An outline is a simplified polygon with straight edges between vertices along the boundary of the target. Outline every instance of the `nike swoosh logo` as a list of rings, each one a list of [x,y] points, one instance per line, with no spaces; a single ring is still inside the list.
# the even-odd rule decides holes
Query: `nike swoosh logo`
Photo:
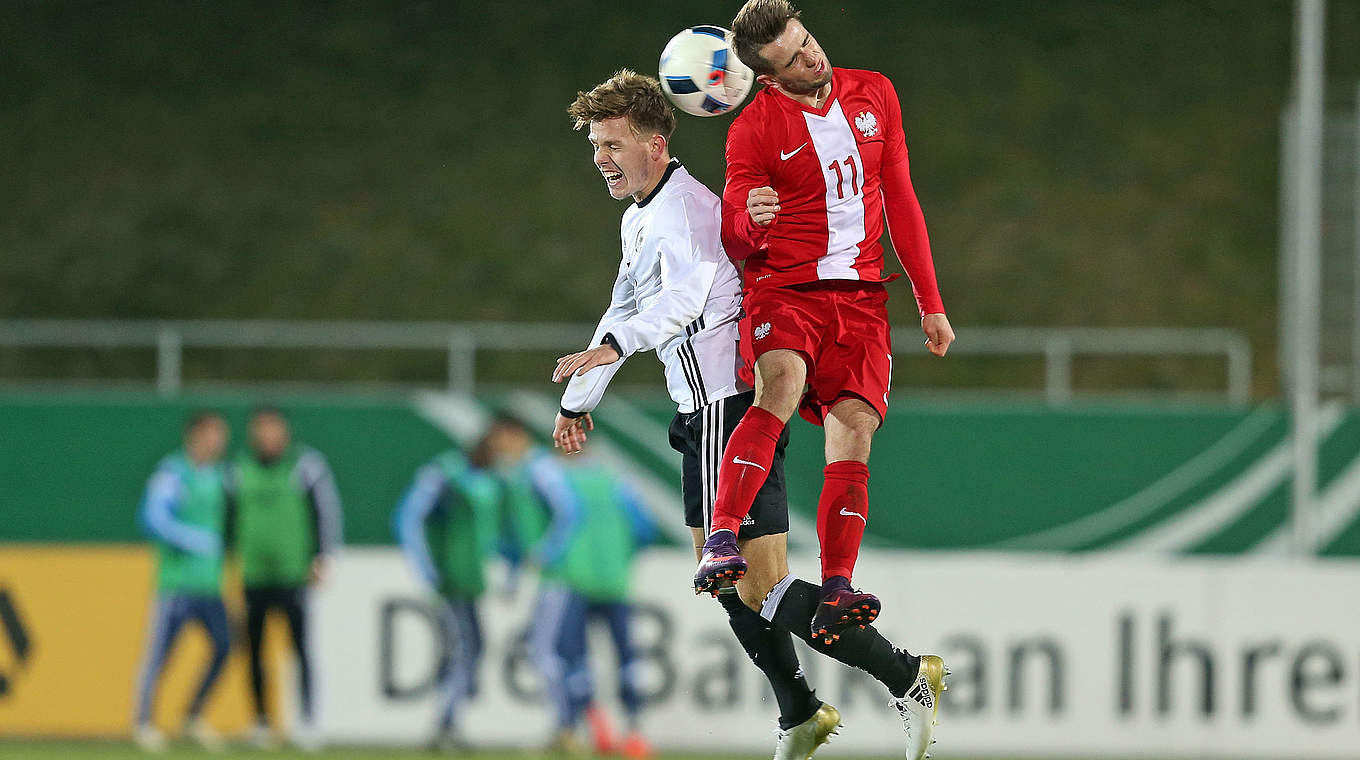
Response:
[[[859,513],[849,510],[845,508],[840,508],[839,514],[843,516],[853,516],[858,518],[862,520],[867,527],[867,520],[864,516]]]
[[[795,155],[803,149],[809,143],[805,142],[797,148],[790,152],[786,153],[781,150],[780,157],[781,160],[787,160]]]
[[[767,472],[766,468],[752,461],[745,460],[738,456],[734,456],[732,463],[742,465],[751,466]]]

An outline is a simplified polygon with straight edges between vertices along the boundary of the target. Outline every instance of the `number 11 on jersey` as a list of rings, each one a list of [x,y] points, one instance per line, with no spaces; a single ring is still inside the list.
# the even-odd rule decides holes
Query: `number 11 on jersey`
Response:
[[[842,200],[846,197],[844,188],[846,176],[841,167],[842,162],[848,168],[850,184],[850,196],[858,195],[860,191],[858,184],[858,168],[853,154],[846,157],[844,161],[833,161],[826,166],[837,174],[837,198]]]

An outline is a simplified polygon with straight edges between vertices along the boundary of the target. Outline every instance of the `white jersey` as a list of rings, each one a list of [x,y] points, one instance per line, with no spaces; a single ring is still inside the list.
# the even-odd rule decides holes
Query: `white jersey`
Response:
[[[740,364],[737,321],[741,311],[740,277],[722,248],[720,237],[720,199],[673,158],[660,183],[647,198],[626,209],[621,222],[622,259],[609,304],[590,343],[599,346],[609,336],[625,358],[639,351],[655,350],[664,365],[667,387],[680,412],[690,412],[750,388],[737,377]],[[594,410],[623,361],[619,361],[571,378],[561,400],[562,411],[574,416]]]

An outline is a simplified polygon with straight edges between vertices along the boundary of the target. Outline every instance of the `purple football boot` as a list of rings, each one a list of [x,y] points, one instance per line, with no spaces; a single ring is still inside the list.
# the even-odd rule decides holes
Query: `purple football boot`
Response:
[[[735,582],[744,576],[747,570],[747,561],[740,555],[733,530],[717,530],[710,535],[703,546],[702,556],[694,577],[695,594],[707,592],[716,597],[720,584],[726,582]]]
[[[822,595],[811,625],[811,634],[824,644],[830,644],[840,638],[840,632],[852,626],[863,628],[874,620],[881,611],[881,604],[877,596],[852,589],[848,579],[842,576],[833,576],[822,583]]]

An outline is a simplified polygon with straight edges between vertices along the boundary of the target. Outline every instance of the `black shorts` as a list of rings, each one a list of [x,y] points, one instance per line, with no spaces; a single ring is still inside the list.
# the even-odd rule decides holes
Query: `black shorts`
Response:
[[[686,526],[703,528],[706,535],[710,528],[720,465],[728,438],[754,400],[754,391],[748,391],[712,403],[691,413],[677,413],[669,428],[669,440],[671,447],[682,454],[682,491]],[[757,494],[751,509],[741,525],[738,538],[742,540],[768,535],[787,533],[789,526],[784,460],[789,433],[786,425],[777,444],[773,462],[766,480]]]

